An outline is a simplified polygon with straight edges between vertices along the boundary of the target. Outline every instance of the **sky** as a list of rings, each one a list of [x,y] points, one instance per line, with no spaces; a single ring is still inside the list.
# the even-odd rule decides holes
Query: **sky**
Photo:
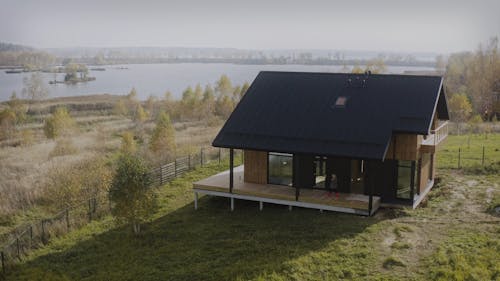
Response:
[[[349,1],[325,0],[293,0],[283,1],[261,0],[182,0],[178,1],[160,0],[0,0],[0,41],[27,45],[40,48],[61,47],[128,47],[141,46],[226,47],[244,49],[309,49],[364,50],[404,52],[431,52],[446,53],[476,49],[479,43],[486,43],[493,36],[500,36],[500,0],[433,0],[408,1],[402,0],[353,0]]]

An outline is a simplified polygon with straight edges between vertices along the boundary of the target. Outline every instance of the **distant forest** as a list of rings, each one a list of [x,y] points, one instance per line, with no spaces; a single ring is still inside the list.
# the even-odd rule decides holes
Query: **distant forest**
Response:
[[[63,64],[68,61],[92,65],[131,64],[156,63],[224,63],[247,64],[291,64],[314,65],[357,65],[361,66],[370,64],[374,60],[384,61],[387,66],[413,66],[434,67],[435,54],[425,53],[416,54],[402,53],[391,53],[385,54],[367,51],[340,51],[318,50],[249,50],[226,48],[192,48],[170,47],[159,48],[155,47],[111,48],[63,48],[37,49],[25,46],[6,43],[0,43],[0,66],[5,67],[13,66],[20,67],[30,70],[34,68],[40,69],[56,64]]]

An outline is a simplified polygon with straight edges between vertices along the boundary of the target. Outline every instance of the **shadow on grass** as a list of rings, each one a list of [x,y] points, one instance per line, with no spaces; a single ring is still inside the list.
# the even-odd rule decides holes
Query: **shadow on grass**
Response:
[[[284,206],[266,204],[262,213],[258,209],[258,203],[236,200],[234,212],[229,211],[229,199],[204,196],[199,201],[199,209],[195,211],[192,203],[175,210],[144,226],[144,232],[138,237],[131,236],[130,229],[119,228],[97,235],[59,252],[47,254],[19,266],[15,273],[21,280],[24,276],[49,274],[50,279],[89,280],[233,280],[238,278],[247,279],[255,278],[268,273],[286,271],[285,263],[290,260],[321,249],[340,239],[355,236],[372,224],[381,221],[378,219],[330,212],[320,213],[316,210],[294,208],[291,212]]]

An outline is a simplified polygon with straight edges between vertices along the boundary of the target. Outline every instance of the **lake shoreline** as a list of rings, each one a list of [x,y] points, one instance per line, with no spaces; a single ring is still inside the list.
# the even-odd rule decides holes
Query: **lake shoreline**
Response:
[[[322,72],[330,73],[346,71],[343,66],[309,65],[252,65],[201,63],[178,63],[176,64],[131,64],[123,65],[127,70],[120,69],[118,65],[100,66],[106,68],[106,71],[89,71],[89,75],[97,79],[89,83],[79,83],[74,85],[58,84],[49,85],[49,81],[64,80],[64,73],[40,73],[48,88],[50,97],[89,95],[95,93],[106,93],[122,95],[130,92],[132,88],[136,89],[139,99],[144,100],[151,96],[162,98],[166,91],[170,91],[175,99],[180,99],[184,90],[190,85],[193,89],[198,83],[203,87],[208,84],[213,86],[223,73],[229,77],[233,85],[241,85],[246,82],[251,83],[260,71]],[[24,86],[23,79],[32,73],[7,74],[0,70],[0,101],[8,100],[14,90],[19,96]],[[417,67],[397,67],[387,66],[387,73],[398,74],[408,71],[431,71],[435,68]],[[354,66],[345,66],[350,70]]]

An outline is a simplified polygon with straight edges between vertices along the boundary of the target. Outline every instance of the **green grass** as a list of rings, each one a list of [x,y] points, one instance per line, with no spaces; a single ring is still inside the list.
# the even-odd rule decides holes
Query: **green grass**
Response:
[[[228,199],[204,196],[200,198],[198,211],[193,208],[192,182],[227,169],[227,162],[221,165],[213,164],[195,170],[158,189],[160,209],[143,228],[143,233],[135,238],[130,228],[117,226],[109,216],[72,232],[35,251],[7,276],[7,280],[390,280],[499,280],[500,252],[498,218],[485,212],[498,198],[500,175],[492,174],[477,176],[465,174],[458,170],[439,170],[441,182],[430,192],[428,206],[412,210],[382,210],[374,217],[365,217],[329,212],[320,213],[316,210],[295,208],[290,212],[287,207],[267,204],[261,212],[256,202],[236,201],[235,211],[230,212]],[[470,217],[471,222],[467,222],[467,204],[481,205],[482,210]],[[460,186],[469,197],[465,201],[458,196],[453,186]],[[486,189],[494,188],[491,203],[487,203]],[[479,184],[473,188],[465,189],[466,182],[474,180]],[[451,146],[456,141],[452,135],[448,141]],[[497,143],[490,143],[487,147],[494,147]]]
[[[500,250],[500,227],[497,227],[496,235],[490,235],[474,230],[467,231],[463,230],[450,234],[450,238],[438,247],[437,251],[425,261],[428,271],[427,275],[430,280],[500,280],[500,260],[499,256]]]
[[[488,166],[493,163],[500,163],[500,134],[491,134],[483,135],[474,134],[472,135],[449,135],[442,145],[440,145],[437,155],[437,168],[458,168],[458,151],[460,147],[460,164],[461,167],[477,167],[482,165],[482,159],[483,147],[485,147],[485,166]]]
[[[403,262],[399,259],[395,257],[391,256],[384,260],[383,267],[387,269],[391,269],[396,266],[405,267],[405,266],[404,262]]]
[[[41,276],[56,280],[204,280],[260,279],[265,280],[286,276],[286,280],[308,280],[348,278],[366,278],[370,268],[377,260],[377,255],[372,251],[375,242],[370,236],[372,226],[379,219],[333,213],[321,214],[317,211],[300,209],[289,212],[286,207],[267,205],[261,213],[255,202],[236,201],[236,211],[229,212],[229,203],[226,199],[201,197],[198,211],[193,210],[191,182],[224,169],[224,166],[212,165],[187,174],[159,190],[162,209],[144,229],[144,233],[135,238],[129,228],[115,226],[110,217],[89,225],[54,241],[49,245],[35,252],[7,278],[15,276],[15,280],[35,280]]]

